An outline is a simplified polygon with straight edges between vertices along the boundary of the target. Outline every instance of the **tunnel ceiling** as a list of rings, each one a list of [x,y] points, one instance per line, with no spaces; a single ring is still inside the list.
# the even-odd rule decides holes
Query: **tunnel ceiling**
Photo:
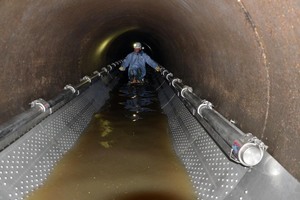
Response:
[[[1,122],[6,121],[14,115],[28,108],[28,103],[38,98],[48,99],[58,94],[67,83],[78,83],[79,78],[96,70],[112,61],[122,59],[128,50],[128,44],[135,39],[145,41],[152,49],[153,57],[192,87],[197,94],[213,103],[218,111],[228,118],[236,120],[239,127],[246,132],[251,132],[269,145],[269,152],[295,176],[299,179],[299,175],[300,95],[299,87],[300,83],[299,44],[300,26],[299,4],[296,0],[246,1],[240,0],[236,1],[176,0],[171,1],[121,0],[110,1],[104,0],[49,0],[31,1],[3,0],[0,4],[1,27],[0,32],[0,51],[1,65],[0,92]]]

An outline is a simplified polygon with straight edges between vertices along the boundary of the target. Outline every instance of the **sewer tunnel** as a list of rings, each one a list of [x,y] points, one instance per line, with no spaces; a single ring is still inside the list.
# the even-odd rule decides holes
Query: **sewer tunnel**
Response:
[[[267,152],[277,160],[294,178],[299,181],[299,96],[300,75],[299,56],[299,3],[295,1],[250,2],[246,1],[165,1],[141,1],[127,0],[110,2],[104,1],[41,1],[37,2],[27,1],[2,1],[1,6],[1,46],[2,72],[0,80],[1,84],[1,122],[4,124],[15,116],[29,109],[28,104],[38,98],[49,99],[55,98],[67,84],[77,84],[80,78],[125,57],[134,41],[141,41],[149,54],[164,67],[193,88],[193,93],[213,103],[215,109],[226,118],[236,121],[236,125],[245,133],[249,132],[261,139],[269,148]],[[248,189],[241,190],[233,194],[238,196],[241,191],[252,191]],[[165,99],[172,98],[167,93]]]

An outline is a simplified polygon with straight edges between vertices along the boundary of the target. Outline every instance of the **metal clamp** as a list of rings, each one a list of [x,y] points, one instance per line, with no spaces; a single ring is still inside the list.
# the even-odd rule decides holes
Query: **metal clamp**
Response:
[[[206,100],[203,100],[201,104],[199,105],[197,109],[197,113],[203,118],[202,113],[202,109],[206,108],[207,109],[212,109],[213,107],[212,103]]]
[[[252,133],[247,133],[244,137],[239,140],[235,140],[232,146],[231,152],[230,155],[230,159],[236,162],[248,167],[252,167],[256,165],[262,160],[264,153],[268,147],[260,140],[256,137],[251,134]]]
[[[162,74],[164,77],[166,72],[168,74],[169,73],[168,70],[164,69],[166,70],[163,70],[161,74]]]
[[[173,74],[172,73],[168,73],[166,76],[166,78],[169,82],[170,81],[169,78],[169,76],[173,77]]]
[[[39,98],[41,99],[34,100],[34,101],[30,103],[31,107],[32,108],[37,106],[44,112],[48,111],[46,110],[50,108],[50,104],[43,99]],[[51,115],[51,111],[50,109],[50,113]]]
[[[176,79],[173,79],[171,84],[174,88],[176,86],[174,85],[176,81],[177,82],[181,83],[182,81],[182,80],[178,78],[174,78]]]
[[[260,148],[265,151],[266,150],[268,149],[268,146],[266,145],[260,140],[256,137],[254,136],[255,137],[251,137],[248,141],[249,142],[251,142],[255,144]],[[250,133],[247,134],[251,134],[251,136],[253,135]]]
[[[110,65],[106,65],[108,66],[106,67],[110,69],[107,71],[110,71],[114,68]]]
[[[80,80],[83,81],[87,81],[91,83],[92,81],[90,77],[86,76],[85,76]]]
[[[186,85],[182,88],[182,89],[180,93],[181,95],[181,97],[186,98],[184,96],[184,92],[187,91],[191,92],[192,94],[193,90],[192,87],[190,87]]]
[[[101,73],[97,71],[95,71],[92,73],[98,76],[101,77]]]
[[[71,85],[66,85],[64,88],[64,90],[68,90],[67,89],[71,90],[74,95],[76,93],[76,89]]]
[[[103,67],[101,70],[107,73],[108,73],[108,72],[107,68]]]

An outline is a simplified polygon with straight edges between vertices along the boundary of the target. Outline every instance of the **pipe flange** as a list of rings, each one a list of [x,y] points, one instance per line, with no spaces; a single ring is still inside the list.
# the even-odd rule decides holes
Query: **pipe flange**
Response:
[[[68,90],[68,89],[72,91],[73,95],[74,94],[76,93],[76,89],[71,85],[66,85],[64,88],[64,90]]]
[[[101,70],[107,73],[108,73],[108,72],[107,68],[103,67]]]
[[[206,100],[203,100],[201,104],[199,105],[197,109],[197,113],[203,118],[202,114],[202,110],[205,108],[208,109],[212,109],[213,107],[212,103]]]
[[[166,76],[166,78],[169,82],[170,81],[169,77],[173,77],[173,74],[172,73],[168,73]]]
[[[169,73],[168,70],[164,69],[166,70],[163,70],[161,74],[162,74],[164,77],[166,72],[168,74]]]
[[[87,76],[85,76],[79,81],[88,81],[90,84],[92,82],[91,78]]]
[[[95,71],[92,73],[98,76],[101,77],[101,73],[97,71]]]
[[[192,87],[190,87],[186,85],[182,88],[182,89],[180,93],[181,95],[181,97],[185,98],[184,93],[186,91],[188,91],[192,93],[193,91]]]
[[[174,78],[176,79],[173,79],[171,84],[175,89],[175,85],[173,85],[177,82],[181,83],[182,81],[182,80],[178,78]]]
[[[50,108],[50,104],[46,101],[45,100],[40,98],[41,99],[34,100],[34,101],[30,103],[31,107],[32,108],[37,106],[44,112],[45,112]]]

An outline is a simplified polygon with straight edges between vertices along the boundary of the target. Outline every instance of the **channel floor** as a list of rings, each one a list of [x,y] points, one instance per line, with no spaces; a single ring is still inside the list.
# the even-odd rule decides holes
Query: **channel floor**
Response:
[[[171,143],[166,116],[161,111],[155,90],[149,82],[143,85],[129,85],[125,83],[117,86],[111,93],[111,98],[101,110],[93,115],[93,118],[86,130],[74,146],[63,158],[57,165],[49,177],[44,184],[30,195],[27,200],[51,200],[55,199],[70,200],[162,200],[189,200],[196,199],[188,176],[184,167],[176,155]]]

